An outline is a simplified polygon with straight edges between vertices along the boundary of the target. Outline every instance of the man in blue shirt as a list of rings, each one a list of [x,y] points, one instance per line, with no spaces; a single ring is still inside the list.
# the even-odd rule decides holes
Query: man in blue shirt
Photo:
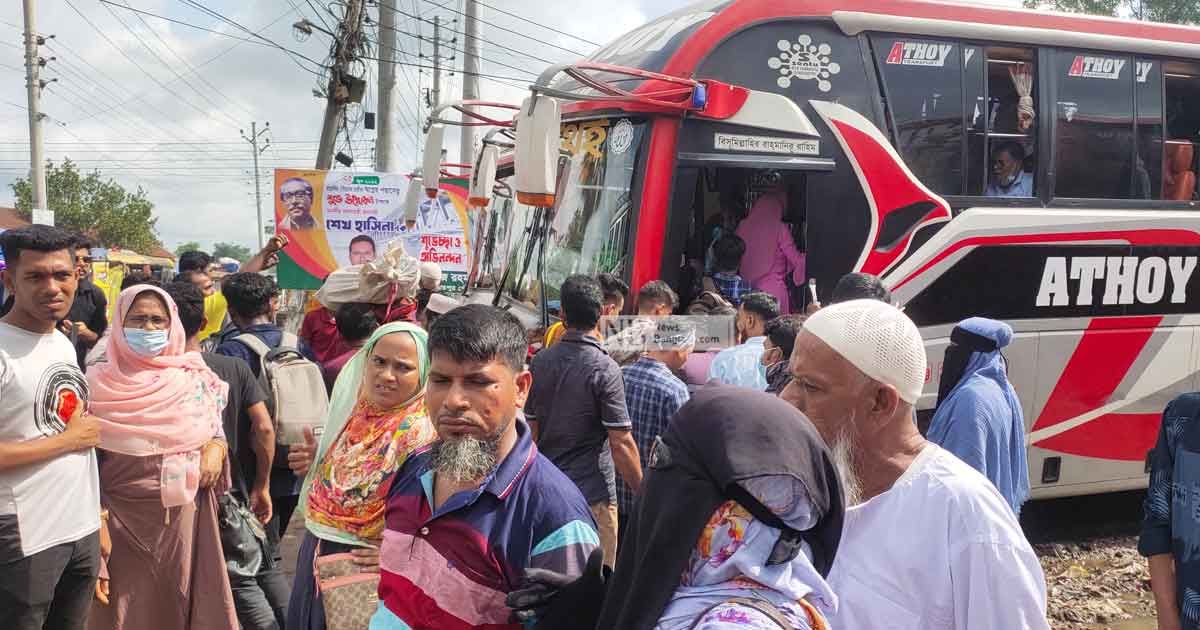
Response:
[[[664,330],[660,327],[646,352],[634,363],[622,369],[626,403],[633,427],[632,433],[638,449],[642,469],[647,471],[654,439],[665,431],[670,420],[688,400],[690,395],[686,385],[673,373],[682,369],[695,343],[695,331]],[[619,524],[618,529],[619,537],[633,508],[635,494],[622,479],[617,486]]]
[[[269,348],[277,348],[284,342],[284,331],[274,323],[278,307],[279,290],[274,280],[269,277],[255,273],[244,272],[230,275],[223,284],[222,292],[228,304],[228,314],[238,334],[251,334],[258,338]],[[298,502],[301,481],[287,466],[287,448],[277,444],[270,481],[270,493],[275,513],[268,527],[276,531],[280,537],[286,532],[292,514]],[[256,378],[260,376],[261,364],[259,356],[248,346],[235,338],[236,334],[226,334],[215,350],[216,354],[242,359],[247,363]],[[297,342],[297,350],[310,361],[316,360],[306,343]],[[274,418],[275,409],[269,409]],[[268,408],[272,407],[272,402],[268,400]]]
[[[1033,177],[1024,171],[1025,151],[1022,145],[1015,141],[1007,141],[994,148],[992,163],[992,178],[985,192],[986,197],[996,197],[1027,198],[1034,196],[1033,183]]]
[[[713,360],[707,377],[725,384],[745,387],[763,391],[767,389],[766,369],[761,363],[764,348],[766,324],[780,315],[779,301],[772,295],[764,292],[756,292],[745,295],[736,316],[735,325],[740,344],[721,351]]]
[[[1004,322],[974,316],[954,327],[943,361],[937,406],[926,436],[928,440],[946,449],[988,478],[1017,515],[1030,490],[1025,443],[1025,426],[1022,409],[1015,391],[1007,377],[1007,364],[1000,351],[1012,341],[1012,328]]]
[[[1178,397],[1167,406],[1164,412],[1157,442],[1150,456],[1151,469],[1149,486],[1144,505],[1144,522],[1138,546],[1139,552],[1149,560],[1151,587],[1155,598],[1159,628],[1200,629],[1200,554],[1195,553],[1200,546],[1200,494],[1196,490],[1200,483],[1200,393],[1189,393]]]

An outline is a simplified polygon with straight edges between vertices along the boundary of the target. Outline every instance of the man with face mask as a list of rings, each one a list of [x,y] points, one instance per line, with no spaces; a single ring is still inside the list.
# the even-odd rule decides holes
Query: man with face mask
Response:
[[[927,439],[949,451],[990,479],[1017,515],[1029,492],[1026,450],[1024,445],[1025,425],[1020,403],[1007,375],[1007,365],[1000,351],[1012,341],[1012,328],[1001,321],[975,317],[963,321],[953,329],[943,362],[940,378],[937,407],[927,434]]]
[[[780,315],[779,301],[772,295],[761,291],[745,295],[738,310],[735,322],[739,345],[721,351],[713,360],[708,373],[708,379],[731,385],[735,385],[765,391],[768,386],[766,370],[761,361],[764,351],[767,323]]]
[[[992,178],[984,194],[988,197],[1004,197],[1025,198],[1034,197],[1033,182],[1033,177],[1024,171],[1025,151],[1021,144],[1015,141],[1007,141],[994,148],[992,158]]]
[[[925,349],[917,327],[903,312],[888,304],[870,299],[849,301],[825,307],[807,319],[795,345],[790,363],[793,380],[781,396],[808,416],[829,445],[840,471],[848,504],[840,549],[828,580],[840,599],[839,614],[831,620],[833,627],[910,629],[1047,628],[1045,583],[1042,570],[1011,509],[986,477],[920,435],[914,419],[914,405],[922,393],[926,370]]]

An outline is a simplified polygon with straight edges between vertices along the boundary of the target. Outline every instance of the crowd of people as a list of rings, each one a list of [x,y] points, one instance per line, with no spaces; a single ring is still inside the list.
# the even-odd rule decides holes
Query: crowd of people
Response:
[[[953,328],[941,370],[936,410],[927,432],[918,431],[914,412],[927,380],[925,341],[876,276],[849,273],[833,290],[829,304],[793,316],[777,296],[737,281],[723,261],[712,281],[734,308],[735,344],[716,353],[695,353],[696,331],[670,315],[690,311],[661,280],[638,288],[635,325],[605,339],[602,321],[624,311],[630,288],[614,276],[569,275],[560,288],[560,325],[531,358],[526,332],[515,316],[493,306],[460,303],[438,292],[439,272],[427,267],[399,306],[352,302],[312,309],[297,336],[277,323],[279,289],[264,273],[283,243],[274,240],[245,270],[213,283],[203,253],[181,259],[181,277],[163,286],[135,274],[126,279],[107,322],[95,315],[107,306],[88,293],[81,241],[51,226],[30,226],[0,235],[12,305],[0,323],[0,618],[24,629],[188,629],[607,628],[716,629],[927,628],[1046,628],[1046,583],[1017,519],[1029,491],[1022,412],[1002,353],[1014,334],[1005,322],[973,317]],[[1200,410],[1193,396],[1171,404],[1155,455],[1142,550],[1150,558],[1160,607],[1187,614],[1195,561],[1170,555],[1195,534],[1179,530],[1177,485],[1188,476],[1189,419]],[[279,543],[294,515],[304,526],[293,579],[288,579]],[[728,233],[716,249],[722,261],[739,249]]]

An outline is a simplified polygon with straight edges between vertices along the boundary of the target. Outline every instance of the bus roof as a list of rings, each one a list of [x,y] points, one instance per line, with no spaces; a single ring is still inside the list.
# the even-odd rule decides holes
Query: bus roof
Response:
[[[845,34],[854,35],[866,31],[876,31],[1021,44],[1092,49],[1172,57],[1200,58],[1200,28],[1086,15],[924,0],[735,0],[707,12],[712,15],[671,53],[661,72],[690,78],[703,60],[726,38],[753,24],[775,19],[804,17],[831,18]],[[707,2],[676,12],[702,11],[715,3]]]

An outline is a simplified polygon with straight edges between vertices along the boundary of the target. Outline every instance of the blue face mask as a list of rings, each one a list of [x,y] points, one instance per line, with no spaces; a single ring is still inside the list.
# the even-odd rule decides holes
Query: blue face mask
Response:
[[[153,357],[162,353],[168,344],[168,331],[158,330],[149,331],[139,328],[124,328],[124,336],[131,349],[138,354],[147,357]]]

